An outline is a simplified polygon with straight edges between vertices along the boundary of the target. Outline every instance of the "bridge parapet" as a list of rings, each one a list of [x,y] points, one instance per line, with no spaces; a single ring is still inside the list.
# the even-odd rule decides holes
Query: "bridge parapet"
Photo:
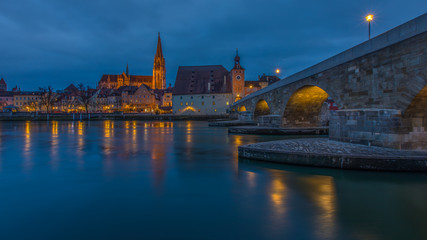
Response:
[[[274,89],[282,87],[294,82],[320,73],[344,63],[351,61],[379,50],[403,41],[425,32],[427,31],[427,13],[412,20],[394,28],[382,34],[334,56],[310,67],[306,69],[296,73],[277,82],[246,97],[233,104],[239,105],[250,99],[266,93]]]

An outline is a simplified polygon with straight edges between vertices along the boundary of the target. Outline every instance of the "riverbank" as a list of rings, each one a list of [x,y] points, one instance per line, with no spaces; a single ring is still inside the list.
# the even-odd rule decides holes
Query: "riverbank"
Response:
[[[63,121],[76,121],[80,120],[85,121],[89,120],[93,121],[100,120],[144,120],[151,121],[149,120],[170,121],[184,121],[188,120],[205,121],[209,121],[221,119],[229,119],[229,115],[181,115],[163,114],[157,115],[153,114],[133,113],[91,113],[88,115],[84,113],[68,114],[58,113],[48,114],[32,113],[10,112],[8,113],[0,113],[0,121],[44,121],[48,120]]]
[[[257,125],[257,123],[253,121],[249,121],[231,120],[227,120],[225,121],[213,121],[208,124],[208,126],[215,127],[223,127],[240,126],[253,126]]]
[[[304,139],[293,139],[259,143],[246,145],[238,147],[238,151],[239,157],[244,158],[279,163],[320,167],[361,170],[388,171],[398,171],[427,172],[427,152],[419,151],[410,151],[368,146],[356,144],[333,141],[323,138],[306,138]]]

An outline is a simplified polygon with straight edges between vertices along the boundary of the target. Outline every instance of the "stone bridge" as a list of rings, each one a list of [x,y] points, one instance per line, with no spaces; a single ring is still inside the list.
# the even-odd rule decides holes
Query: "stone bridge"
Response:
[[[330,139],[403,149],[427,149],[427,13],[374,38],[271,85],[248,96],[233,104],[232,111],[250,113],[255,120],[259,119],[263,115],[273,115],[279,118],[283,127],[298,127],[329,126]]]

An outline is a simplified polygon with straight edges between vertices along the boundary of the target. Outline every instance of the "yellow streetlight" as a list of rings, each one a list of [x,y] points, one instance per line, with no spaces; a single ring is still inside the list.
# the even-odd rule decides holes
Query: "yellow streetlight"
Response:
[[[370,39],[370,22],[373,21],[374,15],[370,14],[365,17],[365,18],[368,23],[368,31],[369,41]]]
[[[280,69],[276,69],[276,74],[279,74],[280,73]]]

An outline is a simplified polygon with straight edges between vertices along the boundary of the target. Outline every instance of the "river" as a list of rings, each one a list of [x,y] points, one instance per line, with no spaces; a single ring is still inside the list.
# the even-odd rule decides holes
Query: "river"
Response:
[[[352,171],[281,165],[238,159],[237,146],[256,142],[283,139],[277,136],[230,135],[225,128],[208,127],[206,122],[159,122],[125,121],[53,122],[0,122],[0,239],[254,239],[427,239],[427,175],[420,173],[395,173]]]

